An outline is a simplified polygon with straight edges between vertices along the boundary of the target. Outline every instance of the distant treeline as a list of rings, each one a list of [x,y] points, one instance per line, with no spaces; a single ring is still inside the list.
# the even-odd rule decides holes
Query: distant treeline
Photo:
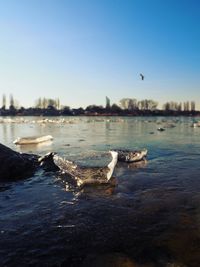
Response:
[[[9,106],[10,107],[6,108],[6,97],[7,96],[3,95],[2,102],[2,106],[0,109],[0,115],[3,116],[61,116],[70,115],[74,116],[79,115],[95,116],[102,115],[110,115],[131,116],[158,115],[162,116],[173,115],[184,115],[189,116],[200,115],[200,111],[195,110],[195,101],[177,102],[171,101],[164,104],[162,109],[158,109],[158,102],[150,99],[146,99],[139,101],[134,98],[124,98],[119,101],[119,105],[115,104],[110,105],[110,99],[106,97],[105,107],[96,105],[88,105],[85,109],[81,107],[76,109],[72,108],[68,106],[61,106],[58,98],[56,99],[38,98],[35,103],[34,107],[25,108],[23,107],[19,107],[19,105],[12,95],[10,95],[9,102]]]

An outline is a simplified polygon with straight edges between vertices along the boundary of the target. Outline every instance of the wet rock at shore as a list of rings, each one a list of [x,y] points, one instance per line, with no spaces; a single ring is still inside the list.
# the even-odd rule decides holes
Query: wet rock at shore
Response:
[[[2,144],[0,144],[0,163],[1,161],[0,168],[0,181],[9,180],[13,180],[28,177],[26,176],[31,176],[34,172],[39,163],[38,162],[38,156],[33,154],[29,154],[21,153],[15,151],[7,147]]]

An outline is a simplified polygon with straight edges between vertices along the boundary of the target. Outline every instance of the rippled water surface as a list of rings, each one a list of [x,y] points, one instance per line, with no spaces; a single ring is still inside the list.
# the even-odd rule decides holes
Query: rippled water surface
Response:
[[[92,186],[81,189],[76,188],[68,178],[55,173],[48,173],[38,170],[33,177],[18,181],[0,184],[0,266],[121,266],[155,266],[172,267],[200,267],[200,128],[191,127],[194,118],[172,117],[168,118],[154,117],[127,117],[65,117],[63,121],[59,118],[48,118],[49,122],[37,118],[27,117],[16,122],[10,121],[0,122],[0,142],[18,151],[43,155],[49,151],[53,151],[66,158],[84,166],[103,166],[108,164],[110,160],[109,150],[116,148],[137,149],[148,148],[148,154],[147,161],[135,164],[117,164],[114,174],[117,182],[115,186]],[[53,143],[45,143],[38,146],[14,146],[13,141],[19,136],[46,135],[51,134],[54,138]],[[158,126],[167,129],[162,132],[157,131]]]

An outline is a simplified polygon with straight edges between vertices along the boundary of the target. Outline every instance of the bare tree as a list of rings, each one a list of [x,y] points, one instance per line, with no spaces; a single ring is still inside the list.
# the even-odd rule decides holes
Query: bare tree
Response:
[[[39,98],[35,101],[35,106],[36,108],[40,108],[41,110],[42,106],[42,101],[41,97]]]
[[[178,105],[178,111],[182,111],[182,104],[181,101]]]
[[[50,106],[55,108],[56,106],[56,100],[52,99],[47,99],[47,107],[51,107]]]
[[[10,106],[13,106],[14,108],[14,99],[12,94],[10,94]]]
[[[187,101],[183,103],[184,109],[184,111],[189,111],[189,101]]]
[[[121,108],[123,109],[134,110],[138,109],[138,104],[137,99],[133,98],[124,98],[119,101],[120,105]]]
[[[6,96],[7,95],[3,94],[2,101],[2,109],[6,109]]]
[[[171,103],[167,102],[163,105],[163,109],[166,111],[169,111],[170,109],[170,104]]]
[[[151,111],[156,109],[158,105],[158,102],[157,102],[153,100],[148,100],[148,109],[151,110]]]
[[[124,109],[128,109],[129,103],[129,98],[124,98],[119,101],[120,105],[121,108]]]
[[[191,101],[190,105],[191,107],[191,111],[195,111],[195,101]]]
[[[168,110],[173,111],[181,111],[182,109],[182,104],[174,101],[170,101],[170,102],[165,103],[163,107],[165,111],[170,111]]]
[[[139,109],[144,110],[151,110],[151,111],[156,109],[158,105],[158,102],[155,101],[150,99],[146,99],[139,101],[138,104]]]
[[[42,101],[42,108],[45,109],[47,108],[48,104],[48,100],[45,98],[43,98]]]
[[[56,100],[56,109],[59,110],[60,110],[60,101],[58,97]]]
[[[137,108],[137,99],[133,98],[131,99],[129,99],[128,109],[131,110],[136,110]]]

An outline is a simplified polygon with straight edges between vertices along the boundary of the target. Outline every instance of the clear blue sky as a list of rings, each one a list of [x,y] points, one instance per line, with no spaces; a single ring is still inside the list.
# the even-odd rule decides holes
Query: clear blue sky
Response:
[[[55,98],[59,97],[62,104],[72,107],[85,107],[90,104],[105,105],[105,96],[109,97],[112,103],[117,103],[121,98],[128,97],[139,99],[153,99],[162,104],[169,100],[178,101],[195,100],[200,110],[200,0],[194,0],[0,0],[0,106],[1,104],[1,95],[5,93],[8,99],[10,93],[17,99],[22,106],[33,106],[36,99],[40,97]],[[145,81],[140,80],[139,73],[144,73]]]

